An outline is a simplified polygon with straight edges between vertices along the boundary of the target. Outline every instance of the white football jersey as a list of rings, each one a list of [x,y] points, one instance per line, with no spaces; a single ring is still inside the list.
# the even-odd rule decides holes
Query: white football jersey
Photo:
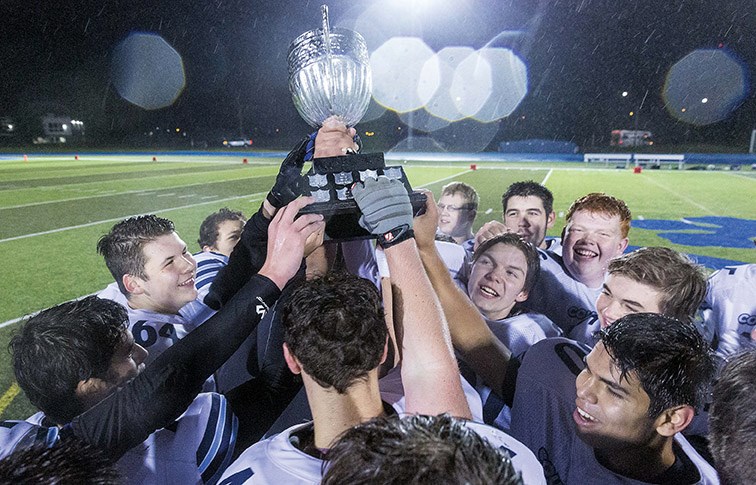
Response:
[[[311,422],[293,426],[275,436],[257,443],[249,448],[228,468],[221,478],[220,485],[261,484],[284,484],[299,485],[320,483],[324,467],[324,461],[302,452],[292,443],[293,437],[298,431],[313,426]],[[521,473],[525,484],[545,484],[543,470],[533,453],[512,437],[487,425],[469,421],[465,424],[492,444],[510,455],[514,468]]]
[[[547,237],[545,240],[546,250],[558,255],[562,257],[562,249],[561,238],[557,237],[551,238]]]
[[[252,445],[228,468],[221,479],[221,485],[282,483],[291,484],[320,483],[322,461],[301,451],[291,443],[291,435],[306,426],[312,426],[311,422],[294,425],[278,434]],[[398,415],[404,415],[406,410],[400,367],[395,367],[379,380],[379,387],[382,401],[392,406]],[[482,421],[482,404],[476,390],[460,375],[463,389],[474,420]]]
[[[451,276],[460,287],[464,288],[464,285],[459,283],[462,280],[466,281],[466,276],[468,272],[467,268],[469,265],[470,257],[463,247],[457,244],[443,241],[434,241],[439,255],[449,271]],[[379,246],[375,252],[375,256],[380,272],[380,277],[390,277],[385,255]]]
[[[214,393],[199,394],[185,412],[176,421],[150,435],[144,442],[125,453],[116,464],[124,483],[144,484],[189,483],[216,483],[231,461],[237,434],[237,422],[224,397]],[[5,421],[0,424],[0,456],[5,456],[15,450],[38,444],[51,446],[59,439],[57,427],[43,427],[44,413],[38,412],[25,421]]]
[[[566,337],[594,346],[595,341],[593,334],[599,327],[598,316],[595,304],[602,288],[592,289],[572,277],[565,268],[561,257],[549,251],[539,250],[541,270],[536,284],[531,293],[525,305],[533,311],[545,315],[561,329]]]
[[[217,274],[221,269],[227,265],[228,261],[228,257],[219,253],[207,251],[200,251],[192,255],[197,264],[197,269],[195,279],[195,285],[198,292],[198,300],[202,301],[207,294],[211,285]]]
[[[576,342],[562,338],[542,340],[534,345],[525,355],[518,373],[515,395],[512,410],[511,434],[535,453],[543,468],[549,483],[581,484],[585,483],[608,484],[638,484],[645,483],[621,476],[607,469],[597,461],[593,448],[581,440],[576,432],[572,416],[575,409],[576,390],[575,383],[576,377],[584,368],[583,359],[591,349]],[[675,451],[679,460],[687,461],[697,470],[699,477],[697,484],[719,484],[716,472],[692,447],[679,432],[675,437]]]
[[[187,319],[181,312],[186,307],[196,302],[198,306],[207,307],[197,300],[186,305],[181,310],[179,314],[166,314],[144,309],[132,309],[125,298],[114,281],[103,290],[97,293],[98,298],[109,299],[121,304],[128,310],[129,328],[134,338],[135,342],[149,351],[149,355],[146,361],[147,366],[158,357],[161,353],[202,323],[215,313],[211,310],[207,312],[195,309],[189,312],[199,318],[195,320]]]
[[[753,336],[756,331],[756,263],[736,266],[731,266],[718,270],[709,277],[707,294],[701,307],[703,319],[704,334],[711,342],[718,355],[724,358],[742,351],[756,348],[756,341]]]
[[[518,358],[524,354],[527,349],[535,343],[546,338],[562,336],[562,331],[549,318],[542,314],[529,312],[512,316],[499,320],[490,320],[486,319],[486,322],[496,337]]]

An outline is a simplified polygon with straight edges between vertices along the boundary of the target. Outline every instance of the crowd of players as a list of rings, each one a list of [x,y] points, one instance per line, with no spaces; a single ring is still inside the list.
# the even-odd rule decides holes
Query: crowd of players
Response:
[[[211,215],[200,225],[199,252],[192,255],[170,221],[150,214],[120,221],[96,243],[115,282],[95,296],[61,304],[29,318],[10,344],[17,381],[39,412],[26,420],[0,422],[0,481],[46,483],[460,483],[672,483],[677,484],[756,483],[756,416],[750,403],[756,389],[756,265],[729,266],[708,277],[688,257],[665,247],[648,247],[626,253],[632,213],[623,201],[602,193],[589,193],[571,204],[561,238],[545,237],[556,220],[551,192],[537,182],[516,182],[504,192],[502,220],[487,222],[473,235],[478,199],[474,188],[458,181],[444,186],[437,204],[429,191],[424,213],[415,216],[404,184],[382,176],[356,184],[351,191],[362,213],[360,224],[376,239],[344,242],[323,241],[325,222],[320,214],[297,215],[313,198],[302,196],[301,169],[309,158],[340,156],[357,149],[354,130],[329,120],[318,133],[303,140],[287,157],[266,200],[250,219],[227,208]]]

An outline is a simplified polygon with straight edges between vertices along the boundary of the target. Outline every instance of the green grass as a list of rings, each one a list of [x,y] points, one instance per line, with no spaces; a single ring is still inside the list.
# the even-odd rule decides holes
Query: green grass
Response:
[[[211,212],[226,206],[252,214],[273,181],[280,159],[251,158],[246,166],[236,158],[159,156],[159,162],[151,162],[148,156],[103,157],[94,156],[31,158],[28,162],[0,160],[0,249],[4,257],[4,275],[0,282],[0,324],[61,302],[95,292],[110,283],[112,279],[95,249],[96,241],[118,220],[136,214],[155,212],[174,221],[178,231],[193,252],[198,250],[196,239],[200,222]],[[410,163],[403,165],[414,187],[429,187],[438,196],[443,185],[457,179],[475,186],[480,195],[480,207],[476,227],[501,216],[501,194],[511,182],[530,179],[545,183],[555,194],[556,225],[549,233],[558,236],[564,223],[564,213],[574,199],[591,191],[603,191],[626,200],[635,218],[664,219],[714,215],[756,220],[756,206],[751,197],[756,191],[754,172],[714,172],[659,170],[634,174],[630,171],[589,167],[582,164],[478,163],[478,170],[469,170],[469,163]],[[633,245],[665,245],[690,253],[756,263],[754,249],[675,246],[648,230],[632,229],[630,236]],[[14,384],[6,345],[19,324],[12,324],[0,329],[0,397]],[[21,393],[13,399],[0,400],[0,419],[23,419],[35,411]]]

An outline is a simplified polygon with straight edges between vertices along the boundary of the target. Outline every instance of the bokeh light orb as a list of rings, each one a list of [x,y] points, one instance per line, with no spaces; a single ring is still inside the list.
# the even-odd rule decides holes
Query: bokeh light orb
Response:
[[[426,105],[426,109],[435,116],[450,121],[459,121],[467,116],[457,108],[457,104],[463,101],[459,95],[461,91],[458,87],[456,93],[452,93],[452,88],[456,77],[465,75],[467,71],[457,72],[458,66],[474,52],[473,48],[462,46],[453,46],[444,48],[437,53],[433,62],[438,64],[439,71],[439,85],[435,93]],[[464,78],[456,82],[457,86],[465,82]]]
[[[671,67],[666,77],[663,93],[666,109],[674,117],[684,122],[696,125],[708,125],[728,118],[744,101],[748,93],[749,82],[746,67],[724,49],[700,49],[692,52],[680,60]]]
[[[182,59],[178,52],[159,35],[146,33],[132,33],[115,47],[111,61],[111,80],[118,94],[127,101],[146,110],[154,110],[172,105],[182,92],[186,84],[185,72]]]
[[[525,62],[510,49],[502,48],[483,48],[476,53],[479,59],[487,61],[491,75],[491,91],[486,101],[473,116],[476,120],[483,122],[490,122],[507,117],[513,113],[528,93],[528,71]]]
[[[477,114],[486,103],[492,92],[492,69],[488,61],[480,55],[479,50],[471,53],[457,65],[450,88],[450,95],[458,112],[465,117],[471,117]]]
[[[399,113],[416,110],[424,106],[437,90],[438,80],[432,61],[434,53],[421,39],[412,37],[395,37],[388,40],[372,53],[370,60],[371,69],[373,76],[373,98],[380,104]]]

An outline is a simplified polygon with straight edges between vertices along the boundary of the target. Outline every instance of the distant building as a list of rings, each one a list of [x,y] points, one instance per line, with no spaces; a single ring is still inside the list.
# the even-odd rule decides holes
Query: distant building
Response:
[[[648,131],[634,130],[612,130],[611,134],[610,145],[615,146],[633,147],[654,145],[652,133]]]
[[[35,144],[55,143],[64,143],[69,142],[73,139],[78,139],[84,135],[84,122],[72,119],[70,117],[57,115],[49,113],[41,117],[43,136],[38,136],[34,141]]]

